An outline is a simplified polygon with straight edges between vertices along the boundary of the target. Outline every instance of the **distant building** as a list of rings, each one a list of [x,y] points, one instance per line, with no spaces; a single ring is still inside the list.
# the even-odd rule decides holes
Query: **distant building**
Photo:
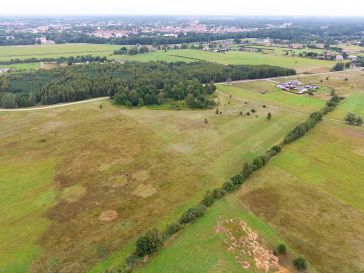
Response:
[[[277,87],[285,91],[289,91],[294,90],[294,93],[299,94],[303,94],[309,91],[318,89],[318,86],[309,84],[310,85],[304,85],[298,80],[293,80],[291,81],[283,82],[278,84]]]
[[[39,38],[36,38],[37,45],[38,44],[55,44],[55,42],[51,40],[47,40],[47,38],[43,37]]]
[[[356,61],[358,60],[358,57],[355,55],[349,55],[348,58],[349,60]]]
[[[344,59],[345,58],[341,55],[336,55],[336,61],[343,61]]]

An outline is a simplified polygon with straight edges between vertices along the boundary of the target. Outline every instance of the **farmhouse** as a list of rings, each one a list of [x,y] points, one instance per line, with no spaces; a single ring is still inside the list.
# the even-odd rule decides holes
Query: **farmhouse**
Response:
[[[343,61],[344,59],[345,58],[341,55],[336,55],[336,61]]]
[[[303,94],[309,91],[318,89],[318,86],[310,84],[306,85],[304,85],[298,80],[293,80],[291,81],[283,82],[278,84],[277,87],[283,90],[284,91],[294,91],[294,93],[299,94]]]

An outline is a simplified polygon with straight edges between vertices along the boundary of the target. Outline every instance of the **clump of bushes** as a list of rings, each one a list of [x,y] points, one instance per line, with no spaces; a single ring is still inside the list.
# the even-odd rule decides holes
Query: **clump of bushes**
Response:
[[[286,248],[285,244],[279,244],[277,248],[278,253],[281,254],[285,254],[286,252]]]
[[[345,118],[346,123],[352,125],[361,126],[363,123],[363,121],[361,117],[352,113],[348,113]]]
[[[293,263],[296,268],[298,271],[302,271],[306,269],[307,269],[307,265],[306,261],[303,257],[299,257],[295,259],[294,259]]]
[[[204,215],[206,210],[206,206],[200,204],[195,207],[191,208],[190,208],[182,215],[179,221],[180,224],[186,224],[192,222],[198,218]]]
[[[137,239],[136,246],[136,256],[141,257],[151,254],[159,250],[163,243],[162,237],[157,229],[150,229],[142,236]]]

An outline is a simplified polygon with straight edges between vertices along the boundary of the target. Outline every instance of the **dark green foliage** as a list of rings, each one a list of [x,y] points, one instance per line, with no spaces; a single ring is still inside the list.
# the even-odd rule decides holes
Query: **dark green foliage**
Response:
[[[200,217],[204,215],[206,210],[206,206],[202,205],[197,205],[196,207],[190,208],[182,215],[179,221],[182,224],[186,224],[191,222]]]
[[[232,183],[237,186],[242,184],[245,180],[244,176],[242,174],[238,174],[232,177],[231,178]]]
[[[345,66],[345,64],[343,63],[336,63],[332,69],[330,70],[335,71],[340,71],[344,70]]]
[[[217,188],[212,191],[208,191],[205,195],[204,199],[201,202],[201,204],[207,207],[211,206],[214,202],[222,197],[226,194],[225,190],[220,188]]]
[[[142,236],[137,239],[136,246],[136,255],[139,257],[143,257],[147,255],[151,254],[159,250],[163,243],[162,239],[157,229],[150,229]]]
[[[293,263],[296,268],[298,271],[302,271],[306,269],[307,269],[307,264],[304,258],[303,257],[299,257],[295,259],[294,259]]]
[[[78,63],[99,62],[103,62],[107,61],[107,57],[94,56],[90,55],[86,55],[84,56],[75,56],[77,57],[72,56],[68,57],[52,58],[37,58],[17,59],[11,59],[7,61],[0,61],[0,65],[7,65],[23,63],[47,62],[68,63],[69,66],[70,65],[74,63]]]
[[[171,236],[178,232],[181,228],[182,230],[182,225],[179,223],[174,223],[167,225],[167,229],[166,227],[165,233],[167,236]]]
[[[278,253],[283,254],[287,253],[286,252],[286,248],[285,244],[279,244],[277,248]]]
[[[269,112],[267,115],[267,120],[271,120],[272,116],[273,115]]]
[[[282,150],[281,146],[277,145],[273,146],[271,149],[271,151],[274,152],[274,156],[275,155],[281,152],[281,148]]]
[[[361,126],[363,123],[363,121],[361,117],[356,115],[352,113],[348,113],[345,118],[346,123],[350,124],[351,125]]]
[[[222,187],[225,192],[232,192],[236,190],[237,188],[237,186],[230,181],[226,182],[225,182]]]
[[[116,55],[134,55],[147,53],[149,52],[149,48],[145,46],[142,46],[138,47],[132,47],[128,49],[129,48],[123,47],[118,50],[115,50],[114,53]]]
[[[261,157],[258,157],[254,159],[252,164],[257,167],[255,168],[258,169],[259,169],[264,166],[264,162]]]
[[[178,62],[174,63],[158,62],[141,63],[135,62],[128,62],[124,64],[114,63],[92,63],[81,66],[71,66],[44,71],[42,70],[32,72],[13,74],[7,74],[0,77],[0,105],[9,108],[31,106],[38,103],[45,104],[50,104],[88,99],[93,97],[110,96],[114,98],[116,103],[130,106],[138,106],[156,104],[162,104],[165,98],[177,100],[186,100],[187,106],[194,108],[203,108],[215,106],[215,102],[209,97],[217,89],[213,82],[222,82],[231,77],[234,80],[261,78],[276,76],[282,76],[295,74],[295,70],[269,66],[231,65],[226,65],[204,62],[188,63]]]

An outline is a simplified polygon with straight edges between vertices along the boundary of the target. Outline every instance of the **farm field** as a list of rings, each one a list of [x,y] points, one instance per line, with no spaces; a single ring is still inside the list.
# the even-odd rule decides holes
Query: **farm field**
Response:
[[[0,113],[0,148],[2,152],[0,158],[0,188],[2,196],[0,212],[1,238],[0,253],[0,272],[86,272],[96,266],[92,272],[102,272],[111,264],[118,264],[126,257],[136,237],[152,226],[161,228],[178,217],[182,211],[199,200],[206,190],[221,184],[240,169],[243,163],[251,159],[276,143],[296,124],[304,119],[305,115],[266,108],[254,103],[247,104],[221,96],[219,109],[223,112],[217,116],[214,109],[201,111],[181,111],[119,108],[106,101],[100,110],[98,101],[52,109],[30,112]],[[257,110],[257,116],[240,116],[239,111],[250,111],[253,107]],[[268,111],[274,116],[270,122],[265,119]],[[203,121],[208,118],[208,125]]]
[[[300,73],[308,72],[313,73],[325,72],[330,70],[336,62],[332,61],[326,61],[311,59],[287,56],[280,56],[272,54],[253,53],[232,51],[225,53],[208,52],[199,50],[186,49],[186,50],[157,51],[149,53],[134,56],[122,55],[113,56],[113,58],[126,61],[126,60],[145,61],[155,61],[159,60],[166,61],[182,61],[189,62],[201,60],[220,63],[223,64],[246,64],[257,65],[262,64],[292,68],[296,69]]]
[[[298,141],[285,147],[282,153],[271,161],[268,166],[257,173],[244,184],[240,191],[226,197],[208,210],[206,215],[180,233],[170,242],[143,267],[137,272],[194,272],[234,272],[234,266],[239,266],[233,255],[224,248],[224,240],[213,230],[220,216],[224,218],[239,217],[254,227],[254,219],[264,220],[257,230],[259,235],[266,239],[266,245],[272,248],[279,242],[285,242],[292,256],[303,255],[309,262],[309,272],[361,272],[364,268],[364,255],[363,251],[364,233],[362,228],[364,224],[364,156],[364,128],[354,127],[327,119]],[[359,91],[350,91],[348,101],[342,102],[334,112],[345,112],[352,107],[358,107],[354,102],[357,98],[362,102]],[[352,82],[361,82],[362,73],[354,72],[349,75]],[[338,87],[345,75],[335,75]],[[275,230],[274,234],[267,235],[268,230]],[[334,80],[330,77],[329,81],[334,87]],[[208,249],[207,254],[200,249]],[[260,272],[252,267],[252,272]]]
[[[16,46],[0,46],[0,61],[7,61],[13,59],[43,58],[55,58],[64,57],[85,55],[104,56],[108,56],[112,54],[115,49],[119,49],[121,47],[117,45],[97,44],[56,44],[52,45],[38,45]]]

